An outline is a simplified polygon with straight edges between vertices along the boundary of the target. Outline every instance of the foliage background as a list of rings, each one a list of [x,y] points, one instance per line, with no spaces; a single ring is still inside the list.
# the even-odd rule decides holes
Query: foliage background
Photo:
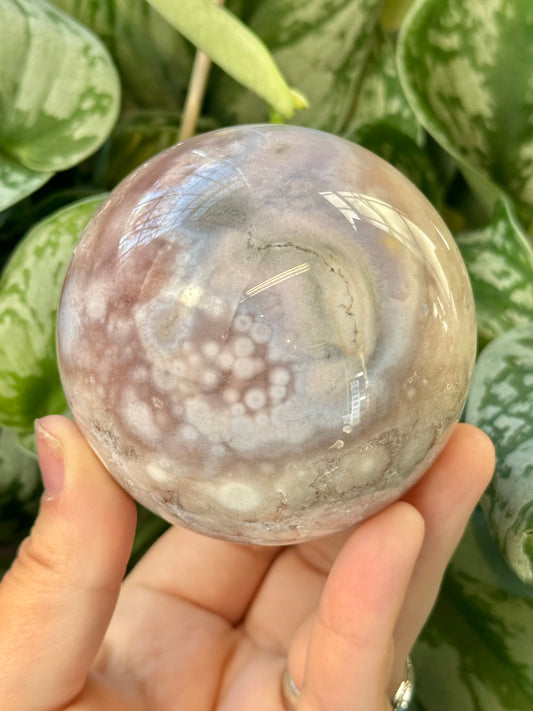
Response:
[[[201,98],[197,132],[231,124],[282,120],[326,130],[362,144],[396,165],[425,193],[444,217],[457,240],[470,275],[476,301],[480,352],[465,417],[491,434],[498,451],[497,473],[449,568],[436,608],[415,649],[418,711],[529,711],[533,706],[533,224],[533,3],[523,0],[228,0],[224,10],[210,0],[0,0],[0,267],[4,267],[0,282],[0,565],[5,569],[36,515],[41,489],[32,436],[34,418],[66,409],[55,362],[55,315],[64,272],[83,227],[109,190],[140,163],[178,140],[188,93],[198,46],[215,61]],[[163,530],[166,524],[142,508],[132,564]]]

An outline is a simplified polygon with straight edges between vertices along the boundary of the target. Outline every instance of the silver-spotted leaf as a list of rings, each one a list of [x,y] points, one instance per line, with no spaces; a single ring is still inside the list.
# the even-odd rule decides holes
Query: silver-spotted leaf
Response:
[[[53,4],[71,15],[98,35],[109,51],[119,71],[123,92],[123,104],[128,109],[135,107],[178,110],[182,107],[190,75],[194,52],[194,48],[144,0],[101,0],[90,2],[86,0],[53,0]]]
[[[35,171],[22,165],[19,161],[8,156],[0,150],[0,212],[11,206],[38,189],[48,181],[53,174],[52,172]]]
[[[533,586],[533,338],[533,321],[507,331],[489,344],[481,354],[475,367],[465,414],[466,420],[484,430],[492,439],[496,447],[497,461],[495,475],[484,496],[482,502],[492,532],[509,565],[522,580]]]
[[[43,0],[3,0],[0,9],[0,154],[9,161],[19,163],[27,171],[19,170],[18,177],[13,178],[14,172],[4,174],[8,177],[3,196],[0,182],[0,202],[5,207],[9,200],[18,200],[47,179],[50,173],[71,167],[96,150],[106,138],[118,115],[120,92],[118,76],[108,52],[96,36],[70,17]],[[20,184],[19,190],[14,192],[12,186],[17,178]]]
[[[472,184],[482,180],[482,190],[486,195],[493,183],[511,196],[519,207],[519,213],[528,223],[533,213],[533,69],[533,3],[529,0],[417,0],[402,27],[398,47],[400,75],[408,99],[419,119],[436,140],[462,163]]]
[[[475,513],[447,571],[437,604],[414,650],[413,658],[416,675],[416,703],[412,711],[530,711],[533,706],[533,591],[514,576],[507,566],[490,535],[482,512]]]
[[[475,298],[478,332],[480,344],[484,345],[506,331],[520,324],[533,320],[533,250],[531,243],[517,218],[509,201],[503,199],[497,203],[492,221],[481,229],[457,234],[456,239],[466,265],[472,285]]]
[[[348,128],[366,68],[371,59],[382,0],[260,0],[250,5],[246,17],[247,24],[268,47],[289,84],[301,90],[308,99],[309,108],[299,111],[294,120],[299,124],[341,134]],[[266,121],[268,117],[261,102],[226,77],[217,77],[207,102],[208,111],[223,123],[244,123]]]
[[[412,140],[417,145],[423,144],[424,132],[421,125],[407,101],[399,80],[393,42],[376,29],[370,52],[360,86],[354,99],[354,109],[348,126],[342,134],[351,140],[356,140],[360,129],[366,130],[376,124],[381,125],[386,124]]]
[[[42,415],[67,410],[56,364],[55,345],[55,320],[64,276],[75,246],[86,224],[103,199],[101,195],[79,201],[59,210],[35,225],[17,246],[5,268],[0,281],[0,423],[22,432],[32,430],[34,419]]]
[[[178,3],[173,0],[148,0],[153,7],[173,26],[231,76],[263,99],[277,112],[284,117],[290,118],[296,110],[304,107],[306,103],[301,94],[293,90],[289,87],[267,48],[255,34],[234,15],[211,0],[182,0]]]

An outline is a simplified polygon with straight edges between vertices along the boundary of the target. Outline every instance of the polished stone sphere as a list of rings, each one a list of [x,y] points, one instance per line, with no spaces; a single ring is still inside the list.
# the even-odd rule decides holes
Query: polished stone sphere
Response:
[[[66,276],[58,317],[57,348],[63,387],[76,422],[109,471],[134,498],[166,519],[215,537],[262,544],[288,543],[321,536],[359,522],[401,496],[420,477],[441,450],[464,405],[475,356],[476,332],[471,286],[457,248],[444,223],[423,195],[391,165],[353,143],[315,130],[283,125],[251,125],[219,129],[176,145],[142,165],[113,191],[81,237]]]

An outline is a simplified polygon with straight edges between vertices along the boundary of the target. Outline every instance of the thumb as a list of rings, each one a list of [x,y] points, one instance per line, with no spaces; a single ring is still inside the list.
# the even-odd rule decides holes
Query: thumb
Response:
[[[91,449],[74,423],[62,416],[50,416],[36,422],[37,445],[45,490],[40,510],[31,534],[22,544],[15,562],[0,584],[0,707],[14,711],[42,711],[64,707],[78,695],[84,686],[87,673],[99,648],[114,609],[132,545],[136,520],[136,509],[133,501],[110,476]]]

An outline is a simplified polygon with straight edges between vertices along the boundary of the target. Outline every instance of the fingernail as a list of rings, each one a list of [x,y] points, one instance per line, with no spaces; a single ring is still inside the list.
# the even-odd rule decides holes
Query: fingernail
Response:
[[[41,419],[34,422],[35,429],[36,443],[45,494],[46,498],[55,498],[60,494],[64,487],[65,474],[63,448],[59,439],[47,430]]]

